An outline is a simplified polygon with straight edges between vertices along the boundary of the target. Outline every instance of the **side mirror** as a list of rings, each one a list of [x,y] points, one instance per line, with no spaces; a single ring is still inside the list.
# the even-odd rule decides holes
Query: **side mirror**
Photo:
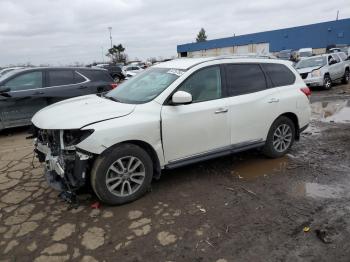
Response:
[[[183,91],[178,91],[173,94],[172,99],[173,104],[187,104],[192,102],[192,95],[190,93]]]
[[[12,90],[11,89],[7,87],[0,87],[0,94],[3,94],[8,92]]]
[[[11,95],[7,93],[10,91],[11,91],[11,89],[7,87],[0,87],[0,96],[7,97],[7,98],[11,97]]]

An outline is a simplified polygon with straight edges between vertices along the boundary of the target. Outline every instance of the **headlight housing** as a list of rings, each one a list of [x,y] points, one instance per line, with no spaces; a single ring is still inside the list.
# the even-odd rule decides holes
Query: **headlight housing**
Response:
[[[78,144],[84,140],[94,132],[94,130],[90,129],[92,130],[64,130],[63,135],[63,141],[65,146],[73,146]]]
[[[313,70],[311,73],[311,76],[314,77],[320,77],[321,75],[321,71],[319,69],[315,69],[317,70]]]

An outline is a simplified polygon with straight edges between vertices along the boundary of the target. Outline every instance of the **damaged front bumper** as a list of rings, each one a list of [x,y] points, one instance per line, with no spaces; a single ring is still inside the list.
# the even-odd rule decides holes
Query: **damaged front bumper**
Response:
[[[90,167],[90,161],[93,157],[93,155],[86,152],[79,151],[75,146],[65,146],[63,139],[63,131],[56,131],[56,135],[52,130],[50,134],[52,136],[48,139],[43,139],[44,136],[39,136],[34,140],[35,152],[40,162],[44,163],[45,167],[45,176],[49,186],[57,190],[73,192],[85,185],[86,181],[87,173]]]

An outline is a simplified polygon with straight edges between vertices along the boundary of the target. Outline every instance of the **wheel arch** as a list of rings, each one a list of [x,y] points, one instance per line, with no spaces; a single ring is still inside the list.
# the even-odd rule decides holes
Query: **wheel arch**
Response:
[[[158,179],[160,178],[161,172],[161,167],[159,159],[155,149],[148,143],[144,141],[140,140],[127,140],[125,141],[124,141],[117,143],[110,147],[106,150],[105,151],[109,150],[109,149],[117,147],[122,144],[132,144],[140,147],[146,151],[152,159],[153,165],[154,174],[153,172],[153,178]]]
[[[287,112],[285,113],[284,113],[278,116],[275,120],[276,121],[279,117],[283,116],[289,118],[293,123],[295,127],[295,139],[298,140],[300,139],[300,131],[299,120],[296,114],[291,112]]]

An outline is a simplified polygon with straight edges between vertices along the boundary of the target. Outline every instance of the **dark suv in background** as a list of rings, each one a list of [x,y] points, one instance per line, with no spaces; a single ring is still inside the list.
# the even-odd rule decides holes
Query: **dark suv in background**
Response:
[[[113,89],[116,85],[107,70],[101,69],[79,68],[35,68],[15,70],[1,77],[0,78],[0,130],[6,128],[29,125],[31,124],[30,120],[35,113],[44,107],[56,102],[66,99],[82,95],[102,93]]]
[[[120,82],[120,81],[125,79],[126,75],[126,72],[123,70],[122,65],[114,64],[97,64],[92,68],[102,68],[107,70],[115,82]]]

